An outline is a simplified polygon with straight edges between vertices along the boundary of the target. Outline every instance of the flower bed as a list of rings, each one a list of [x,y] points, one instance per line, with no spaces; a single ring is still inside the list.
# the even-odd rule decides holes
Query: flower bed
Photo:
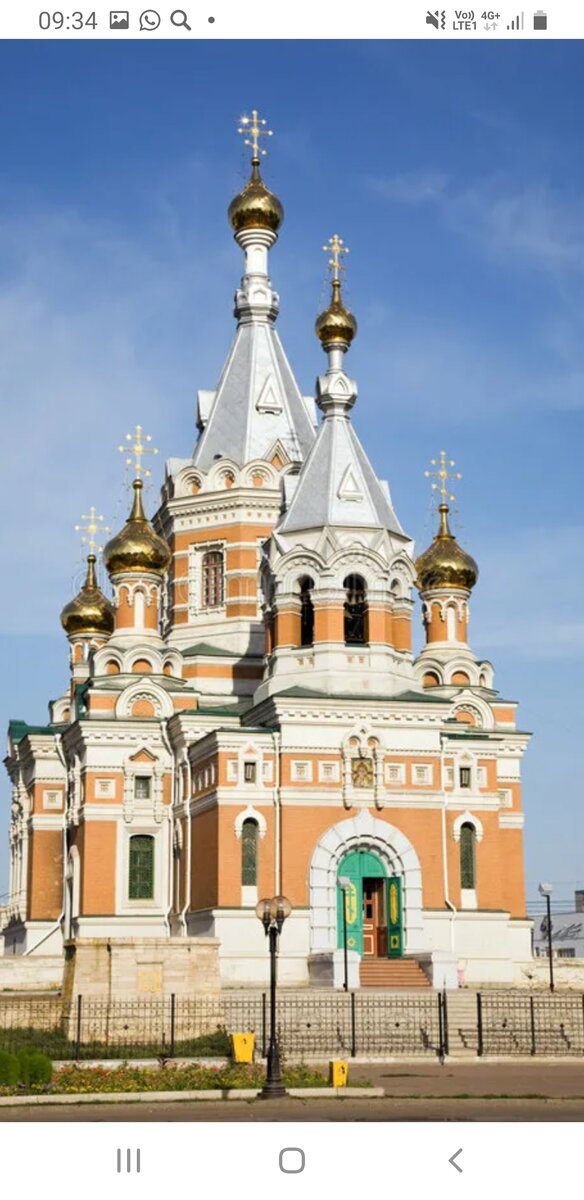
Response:
[[[125,1064],[113,1069],[83,1067],[78,1065],[68,1065],[56,1071],[50,1083],[27,1086],[5,1086],[0,1088],[0,1095],[68,1093],[73,1094],[123,1092],[189,1091],[219,1089],[261,1088],[265,1081],[265,1067],[261,1065],[230,1065],[222,1067],[205,1067],[197,1065],[182,1066],[168,1065],[155,1069],[145,1067],[140,1068]],[[283,1070],[284,1085],[288,1087],[328,1087],[328,1078],[324,1073],[304,1064],[288,1066]]]

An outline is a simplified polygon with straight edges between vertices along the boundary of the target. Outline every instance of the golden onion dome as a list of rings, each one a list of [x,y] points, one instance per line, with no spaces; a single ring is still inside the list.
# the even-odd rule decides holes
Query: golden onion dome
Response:
[[[109,636],[113,632],[114,624],[114,609],[98,586],[95,573],[96,555],[90,554],[87,559],[87,573],[85,581],[76,597],[65,606],[59,617],[68,637],[78,634],[100,634]]]
[[[104,551],[104,561],[109,574],[114,575],[121,572],[147,572],[161,574],[167,570],[171,560],[171,551],[165,540],[156,534],[144,512],[142,501],[142,479],[135,479],[133,485],[135,494],[132,511],[123,529],[106,544]]]
[[[430,547],[416,559],[417,585],[419,590],[424,591],[432,588],[451,587],[471,590],[477,582],[479,572],[477,564],[473,558],[461,548],[449,528],[448,519],[449,506],[445,502],[439,505],[440,527]]]
[[[332,295],[330,304],[318,317],[315,324],[316,334],[324,348],[334,343],[346,346],[350,346],[357,332],[357,321],[353,314],[347,309],[342,300],[340,279],[332,279]]]
[[[250,179],[243,189],[232,201],[228,210],[228,217],[235,234],[248,229],[266,229],[276,233],[282,223],[284,216],[283,206],[277,196],[267,188],[261,177],[259,167],[259,159],[252,158],[252,171]]]

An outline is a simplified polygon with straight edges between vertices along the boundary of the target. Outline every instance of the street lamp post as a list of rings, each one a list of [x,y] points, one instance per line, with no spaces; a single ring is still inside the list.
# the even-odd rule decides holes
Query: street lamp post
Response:
[[[347,993],[349,989],[348,974],[348,946],[347,923],[347,890],[351,883],[349,876],[338,876],[338,883],[342,890],[343,900],[343,938],[344,960],[344,989]]]
[[[541,896],[545,898],[546,902],[547,922],[548,955],[549,961],[549,987],[551,992],[554,992],[553,950],[552,935],[551,898],[553,890],[552,885],[548,883],[540,883],[538,889]]]
[[[261,1098],[280,1098],[287,1094],[282,1081],[277,1033],[276,1008],[277,962],[278,940],[285,920],[291,915],[291,904],[285,896],[278,896],[271,899],[261,899],[256,906],[256,915],[263,925],[265,933],[269,940],[270,966],[270,1030],[267,1062],[266,1081],[260,1094]]]

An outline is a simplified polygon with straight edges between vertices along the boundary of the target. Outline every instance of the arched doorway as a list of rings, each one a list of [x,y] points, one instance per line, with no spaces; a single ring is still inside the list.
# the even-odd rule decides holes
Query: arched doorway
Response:
[[[401,880],[398,876],[389,875],[384,861],[372,849],[355,849],[343,857],[338,867],[337,879],[342,878],[345,886],[337,885],[337,918],[338,948],[343,948],[345,924],[343,910],[343,902],[345,909],[348,949],[355,951],[364,957],[382,958],[399,957],[403,954],[403,920]]]

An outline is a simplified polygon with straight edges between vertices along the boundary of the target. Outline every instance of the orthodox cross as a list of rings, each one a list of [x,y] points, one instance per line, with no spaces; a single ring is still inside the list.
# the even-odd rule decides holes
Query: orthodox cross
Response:
[[[445,504],[448,500],[454,501],[456,496],[448,491],[447,481],[451,479],[462,480],[462,474],[458,472],[450,472],[448,468],[456,465],[454,460],[447,459],[446,452],[441,449],[439,459],[431,459],[431,465],[438,468],[436,471],[425,470],[424,475],[429,478],[433,477],[441,481],[432,483],[432,489],[437,490],[440,494],[441,503]]]
[[[330,255],[327,266],[331,269],[333,282],[340,282],[340,273],[346,269],[341,259],[341,255],[345,255],[349,253],[349,248],[345,245],[343,240],[338,234],[334,234],[328,241],[326,245],[322,247],[323,251]]]
[[[137,424],[134,433],[127,433],[125,439],[126,445],[122,444],[118,448],[121,453],[130,453],[131,456],[126,459],[126,465],[133,466],[137,479],[142,476],[147,477],[151,475],[151,471],[145,468],[142,463],[142,459],[144,455],[149,453],[154,454],[158,454],[158,449],[145,445],[152,440],[150,435],[144,435],[142,425]]]
[[[110,532],[110,528],[103,524],[104,519],[103,515],[98,514],[95,507],[91,506],[88,514],[82,514],[81,520],[87,522],[87,525],[77,524],[74,529],[83,535],[81,539],[82,543],[87,545],[90,554],[94,555],[97,548],[101,551],[102,547],[97,547],[97,540],[96,535],[104,533]]]
[[[260,155],[265,155],[267,151],[260,147],[259,140],[261,136],[272,136],[274,132],[270,129],[264,128],[267,124],[266,119],[260,118],[259,114],[257,110],[252,110],[251,117],[245,116],[241,118],[241,125],[238,129],[239,134],[249,134],[250,136],[244,138],[244,144],[250,146],[252,150],[252,158],[259,161]]]

